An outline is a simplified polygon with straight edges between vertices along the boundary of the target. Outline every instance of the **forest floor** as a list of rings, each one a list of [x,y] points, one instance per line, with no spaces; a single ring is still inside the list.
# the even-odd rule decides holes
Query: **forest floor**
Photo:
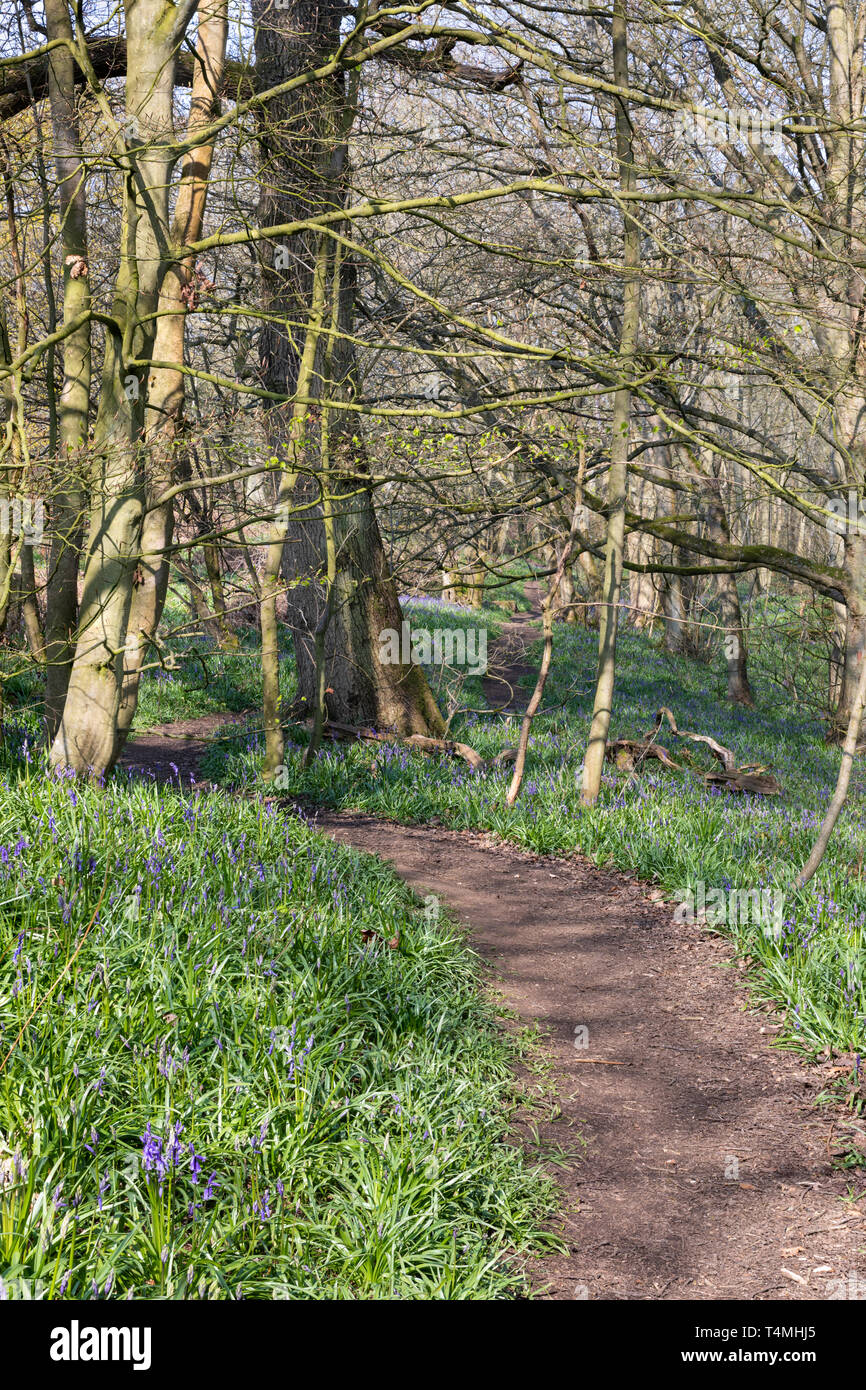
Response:
[[[805,1300],[866,1297],[866,1195],[857,1179],[834,1163],[834,1155],[862,1139],[863,1124],[839,1106],[815,1107],[840,1070],[831,1059],[806,1068],[793,1054],[774,1049],[772,1015],[751,1007],[734,949],[719,935],[673,919],[661,896],[625,873],[598,869],[582,856],[548,857],[505,845],[491,834],[447,829],[438,824],[406,827],[354,811],[321,811],[310,822],[337,840],[386,860],[411,887],[435,898],[468,927],[472,945],[491,966],[490,985],[519,1027],[538,1027],[542,1068],[525,1068],[521,1080],[545,1102],[531,1106],[514,1137],[547,1164],[562,1190],[562,1213],[555,1223],[568,1251],[536,1261],[529,1274],[541,1298],[620,1300]],[[123,762],[161,779],[198,777],[198,762],[221,720],[217,715],[152,729],[129,744]],[[524,647],[537,638],[537,603],[503,628],[490,664],[509,685],[487,681],[490,704],[519,709],[513,689],[525,669]]]

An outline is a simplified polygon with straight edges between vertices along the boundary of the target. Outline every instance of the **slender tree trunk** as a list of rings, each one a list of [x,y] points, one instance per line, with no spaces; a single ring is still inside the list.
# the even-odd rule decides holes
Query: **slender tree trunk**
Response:
[[[831,724],[831,732],[836,729],[837,711],[841,702],[845,664],[845,643],[848,620],[848,611],[846,605],[837,601],[832,602],[832,619],[829,632],[829,667],[828,674],[827,707]]]
[[[311,765],[320,747],[327,711],[326,639],[334,614],[338,568],[337,545],[330,474],[330,411],[327,404],[323,404],[321,412],[321,442],[319,475],[323,526],[326,546],[325,607],[315,633],[315,658],[317,685],[313,727],[304,761],[305,768]],[[331,380],[335,339],[339,324],[339,294],[341,247],[334,248],[334,265],[330,331],[324,354],[324,380]]]
[[[604,592],[603,581],[599,574],[595,556],[584,550],[577,557],[577,568],[584,577],[586,598],[583,602],[582,611],[582,622],[585,627],[592,628],[598,626]]]
[[[850,724],[855,704],[861,666],[866,648],[866,538],[855,526],[844,538],[844,565],[850,581],[847,596],[844,647],[844,660],[838,704],[834,715],[834,729],[836,738],[841,740],[844,731]]]
[[[22,621],[29,649],[35,661],[41,664],[45,661],[45,646],[42,622],[37,593],[33,546],[22,544],[20,554],[21,583],[19,596],[21,605]]]
[[[239,640],[229,623],[226,612],[226,602],[223,579],[220,548],[216,543],[204,543],[202,547],[206,571],[210,587],[215,619],[218,631],[218,645],[222,651],[235,651],[239,649]]]
[[[17,558],[12,532],[10,499],[12,494],[10,479],[14,472],[11,464],[15,451],[16,420],[17,408],[12,378],[7,374],[2,381],[2,435],[0,439],[0,633],[5,631],[12,599],[14,569]],[[7,368],[13,359],[9,338],[5,306],[0,298],[0,362]]]
[[[535,687],[522,720],[514,770],[505,802],[509,808],[514,806],[520,791],[524,774],[532,723],[540,707],[552,660],[553,642],[553,626],[557,611],[557,604],[563,578],[569,567],[582,509],[582,496],[578,488],[572,522],[542,607],[542,622],[544,641],[542,659]]]
[[[5,631],[9,618],[9,614],[13,593],[13,550],[11,529],[3,525],[0,529],[0,635]]]
[[[652,633],[656,617],[658,600],[652,572],[631,572],[629,579],[629,621],[637,630]],[[653,538],[640,533],[633,533],[627,538],[626,547],[629,560],[633,562],[648,565],[652,563],[654,550]]]
[[[219,629],[214,615],[208,606],[205,594],[201,586],[197,581],[190,566],[176,561],[174,567],[176,574],[183,580],[189,594],[191,611],[200,630],[210,636],[215,642],[219,642]]]
[[[53,48],[48,59],[48,91],[59,200],[60,243],[63,260],[63,321],[65,325],[84,319],[61,343],[63,378],[58,404],[57,446],[51,502],[50,541],[46,595],[45,648],[46,667],[45,722],[49,742],[54,738],[61,722],[74,656],[78,614],[78,583],[86,499],[86,482],[91,376],[90,294],[87,237],[86,192],[75,87],[76,63],[68,46]],[[45,0],[46,39],[72,41],[73,34],[67,0]]]
[[[755,706],[747,674],[747,656],[736,577],[732,574],[722,574],[718,579],[720,614],[723,632],[723,646],[727,672],[728,698],[734,703],[749,707]],[[712,539],[729,545],[731,538],[727,515],[723,504],[720,483],[717,477],[709,476],[707,482],[711,490],[706,513],[709,532]]]
[[[631,409],[631,388],[623,383],[614,395],[608,490],[608,507],[603,606],[601,612],[598,668],[592,720],[584,766],[582,802],[592,806],[598,799],[612,710],[615,675],[616,642],[623,567],[623,555],[628,479],[628,452]],[[624,215],[623,250],[623,307],[620,334],[619,369],[626,383],[632,372],[640,315],[640,231],[626,204]],[[621,190],[625,193],[633,192],[636,184],[633,160],[632,128],[626,101],[618,96],[615,100],[617,157]],[[612,27],[614,80],[619,88],[629,87],[626,0],[614,0]]]
[[[851,706],[850,716],[843,746],[842,756],[835,791],[809,858],[795,880],[794,891],[799,890],[811,879],[822,861],[837,821],[846,800],[866,698],[866,658],[861,656],[857,682]]]
[[[678,574],[667,574],[664,578],[662,594],[662,607],[664,623],[664,637],[663,641],[665,649],[672,654],[682,654],[686,645],[686,618],[681,579]]]
[[[562,607],[565,622],[570,625],[577,624],[576,590],[572,571],[570,565],[564,574],[560,588]]]
[[[161,617],[168,587],[174,504],[160,499],[174,481],[176,456],[184,405],[184,375],[179,369],[153,368],[149,375],[144,430],[150,460],[147,509],[142,525],[139,562],[131,601],[114,756],[118,756],[132,727],[143,668]],[[187,132],[188,139],[207,126],[218,110],[227,36],[227,0],[202,0],[199,10],[195,65]],[[182,364],[187,313],[199,293],[195,267],[189,258],[168,265],[160,290],[159,315],[153,349],[154,360]],[[185,161],[172,228],[172,241],[179,246],[194,241],[201,235],[214,145],[210,142],[196,147]]]
[[[629,575],[629,622],[636,630],[652,632],[658,607],[658,598],[654,576],[651,572],[631,571]],[[654,538],[642,532],[634,532],[627,537],[626,547],[628,559],[634,563],[651,565],[655,550]],[[644,479],[638,479],[635,486],[634,509],[641,515],[652,514],[652,504],[656,495],[652,484]]]

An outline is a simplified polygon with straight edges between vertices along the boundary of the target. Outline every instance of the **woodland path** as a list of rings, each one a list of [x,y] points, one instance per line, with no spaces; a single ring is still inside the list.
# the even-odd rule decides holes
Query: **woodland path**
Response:
[[[825,1300],[853,1287],[866,1294],[866,1202],[841,1202],[849,1186],[861,1191],[862,1179],[833,1169],[832,1150],[865,1143],[863,1129],[844,1109],[815,1109],[814,1096],[832,1080],[834,1063],[805,1067],[789,1054],[772,1049],[772,1016],[749,1007],[744,979],[726,943],[694,926],[676,923],[658,895],[624,874],[598,869],[577,854],[565,860],[525,853],[484,834],[453,832],[438,826],[399,826],[360,813],[319,811],[311,822],[340,842],[385,859],[419,894],[434,894],[468,928],[473,946],[489,965],[489,985],[522,1025],[539,1025],[543,1070],[522,1070],[522,1081],[542,1098],[517,1127],[520,1140],[547,1162],[563,1191],[563,1212],[554,1224],[569,1251],[534,1263],[529,1272],[541,1298],[623,1300]],[[219,716],[143,734],[129,746],[125,761],[161,778],[171,762],[187,780]],[[532,613],[506,626],[495,654],[512,686],[521,673],[521,644],[538,636]],[[507,696],[490,682],[487,697],[500,707]]]

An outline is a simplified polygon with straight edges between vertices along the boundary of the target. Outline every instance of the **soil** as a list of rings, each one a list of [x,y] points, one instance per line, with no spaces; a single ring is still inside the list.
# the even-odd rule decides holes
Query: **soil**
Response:
[[[521,713],[527,702],[518,688],[529,669],[526,660],[530,646],[539,640],[538,620],[541,613],[541,586],[535,582],[526,585],[526,596],[531,605],[528,611],[515,610],[513,617],[501,627],[497,639],[489,653],[488,671],[482,682],[485,697],[491,710],[500,710],[503,714]]]
[[[119,760],[119,766],[129,768],[160,782],[178,781],[184,785],[200,781],[200,760],[210,740],[221,730],[234,723],[248,723],[251,711],[234,715],[217,713],[190,720],[159,725],[145,732],[137,733],[130,737]]]
[[[835,1066],[805,1067],[791,1054],[772,1049],[771,1016],[749,1008],[742,976],[726,943],[696,926],[674,924],[672,909],[650,901],[643,886],[621,874],[598,870],[583,858],[555,859],[521,852],[483,835],[382,823],[364,814],[319,812],[316,823],[339,841],[388,860],[403,879],[422,894],[434,894],[470,928],[473,947],[490,962],[504,1004],[545,1035],[549,1120],[527,1117],[524,1137],[550,1156],[561,1148],[564,1161],[551,1169],[563,1190],[565,1217],[560,1228],[569,1253],[537,1262],[530,1274],[548,1299],[709,1300],[826,1299],[860,1267],[859,1286],[866,1293],[866,1202],[845,1206],[846,1175],[832,1169],[831,1147],[852,1138],[838,1109],[833,1116],[815,1110],[814,1099]]]
[[[833,1152],[866,1145],[866,1125],[838,1106],[815,1108],[816,1095],[847,1068],[832,1061],[806,1067],[792,1054],[773,1049],[773,1016],[750,1007],[743,971],[726,942],[696,925],[674,923],[672,908],[630,876],[596,868],[577,854],[567,859],[537,856],[505,845],[488,835],[390,824],[363,814],[318,811],[313,821],[336,840],[388,860],[403,879],[422,894],[433,894],[468,927],[473,946],[491,966],[490,982],[520,1025],[539,1026],[544,1071],[522,1069],[523,1083],[540,1098],[527,1112],[515,1136],[547,1164],[562,1189],[563,1213],[555,1224],[568,1252],[533,1262],[529,1270],[538,1297],[556,1300],[819,1300],[866,1295],[866,1183],[834,1166]],[[227,719],[210,716],[153,730],[130,743],[123,761],[157,777],[196,777],[204,741]],[[514,690],[525,669],[525,648],[537,635],[538,591],[531,612],[508,623],[495,647],[486,689],[492,707],[523,708]],[[843,1201],[851,1188],[865,1199]]]

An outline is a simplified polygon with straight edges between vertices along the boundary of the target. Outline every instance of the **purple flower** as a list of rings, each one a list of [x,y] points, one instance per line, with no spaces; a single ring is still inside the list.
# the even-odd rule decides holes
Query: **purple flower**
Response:
[[[260,1200],[253,1203],[253,1213],[263,1222],[271,1218],[272,1214],[269,1202],[270,1194],[268,1189],[266,1189]]]
[[[189,1150],[190,1156],[189,1165],[193,1184],[197,1184],[199,1180],[203,1159],[201,1155],[197,1154],[193,1143],[189,1143]]]

